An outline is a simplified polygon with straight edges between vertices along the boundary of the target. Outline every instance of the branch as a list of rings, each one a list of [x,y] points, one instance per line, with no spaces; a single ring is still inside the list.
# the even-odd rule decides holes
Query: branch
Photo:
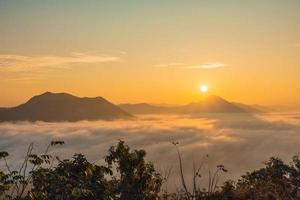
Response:
[[[189,198],[190,200],[190,194],[187,188],[184,177],[183,172],[182,160],[181,155],[177,146],[173,143],[175,145],[177,152],[179,161],[180,173],[180,174],[182,185],[186,194],[188,200]]]

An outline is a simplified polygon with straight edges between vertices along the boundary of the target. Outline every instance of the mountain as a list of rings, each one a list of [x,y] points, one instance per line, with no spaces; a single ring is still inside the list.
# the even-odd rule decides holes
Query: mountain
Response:
[[[168,106],[161,106],[153,105],[145,103],[138,103],[136,104],[120,104],[119,107],[120,107],[124,110],[130,113],[135,114],[157,114],[162,113],[160,114],[167,113],[172,113],[176,112],[176,108],[178,107]]]
[[[124,118],[129,118],[133,116],[105,99],[101,97],[89,98],[86,97],[82,98],[78,97],[65,93],[55,93],[47,92],[37,96],[32,97],[29,101],[24,104],[11,108],[4,108],[0,109],[0,121],[44,121],[51,122],[68,121],[91,120],[110,120]]]
[[[256,113],[263,113],[270,112],[274,111],[274,110],[268,107],[263,106],[259,105],[246,105],[246,104],[231,102],[235,105],[247,111],[247,112]]]
[[[191,103],[186,105],[178,106],[158,106],[145,103],[137,104],[123,104],[119,105],[121,108],[130,113],[135,114],[190,114],[213,113],[245,113],[249,112],[245,109],[234,104],[229,102],[222,98],[217,96],[210,96],[199,102]]]
[[[247,111],[231,103],[220,97],[216,96],[209,96],[202,101],[194,103],[190,103],[190,104],[183,106],[181,112],[188,114],[208,113],[247,113]]]

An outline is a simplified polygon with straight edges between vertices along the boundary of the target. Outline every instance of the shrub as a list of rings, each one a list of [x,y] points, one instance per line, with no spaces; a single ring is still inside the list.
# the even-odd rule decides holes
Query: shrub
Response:
[[[198,167],[194,166],[194,172],[192,193],[187,188],[183,173],[183,165],[178,147],[178,143],[173,143],[177,149],[180,169],[179,169],[182,186],[178,191],[173,193],[161,192],[161,188],[163,181],[161,174],[156,171],[153,164],[145,161],[146,152],[143,150],[132,150],[122,141],[110,148],[106,157],[104,165],[98,165],[89,162],[83,154],[76,154],[70,159],[61,160],[59,157],[49,154],[49,149],[55,146],[65,144],[61,141],[54,141],[49,144],[44,153],[40,155],[32,154],[33,144],[30,144],[26,155],[24,161],[19,170],[11,170],[6,159],[10,155],[6,152],[0,152],[0,158],[7,170],[0,170],[0,198],[10,200],[153,200],[157,199],[178,200],[182,199],[187,200],[296,200],[300,199],[300,160],[298,156],[295,156],[290,164],[286,164],[281,160],[277,158],[270,158],[265,164],[263,168],[249,172],[242,176],[237,182],[231,181],[226,181],[222,187],[218,187],[218,177],[221,172],[227,172],[223,165],[218,165],[214,171],[209,171],[209,185],[207,189],[199,188],[196,180],[201,178],[200,171],[202,164]]]
[[[1,199],[48,200],[91,200],[95,199],[104,200],[112,199],[129,200],[148,200],[157,199],[159,194],[162,181],[161,175],[155,170],[153,164],[145,161],[146,152],[142,150],[137,150],[131,151],[129,147],[121,140],[117,146],[110,147],[109,154],[105,157],[106,165],[98,165],[88,162],[84,155],[80,154],[75,154],[72,159],[62,160],[58,157],[53,156],[48,153],[49,148],[56,145],[63,144],[61,141],[51,142],[44,154],[40,155],[32,154],[33,144],[29,146],[24,162],[19,171],[11,171],[6,161],[7,152],[0,152],[0,158],[5,161],[7,168],[7,173],[0,171],[0,195]],[[27,173],[28,164],[32,164],[32,169]],[[112,173],[116,165],[116,174]],[[53,167],[55,161],[59,163]]]

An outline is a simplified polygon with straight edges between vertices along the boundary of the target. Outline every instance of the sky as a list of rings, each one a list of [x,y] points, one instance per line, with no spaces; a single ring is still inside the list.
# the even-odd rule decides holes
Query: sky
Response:
[[[0,106],[14,106],[25,102],[32,96],[46,91],[71,93],[78,96],[102,96],[115,103],[138,102],[181,104],[197,101],[202,98],[199,88],[201,84],[208,84],[209,93],[224,97],[225,99],[252,104],[300,106],[300,0],[166,0],[162,1],[156,0],[88,0],[63,0],[59,1],[47,0],[26,0],[22,1],[12,0],[0,0]]]

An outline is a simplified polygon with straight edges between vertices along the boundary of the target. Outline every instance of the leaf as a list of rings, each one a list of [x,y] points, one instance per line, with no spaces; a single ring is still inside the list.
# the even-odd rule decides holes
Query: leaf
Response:
[[[79,198],[81,195],[81,190],[78,188],[73,188],[72,192],[72,196],[77,197],[75,198]]]
[[[1,153],[0,151],[0,159],[7,157],[9,155],[6,151],[2,151]]]
[[[64,143],[64,141],[51,141],[51,146],[59,145],[63,145]]]

